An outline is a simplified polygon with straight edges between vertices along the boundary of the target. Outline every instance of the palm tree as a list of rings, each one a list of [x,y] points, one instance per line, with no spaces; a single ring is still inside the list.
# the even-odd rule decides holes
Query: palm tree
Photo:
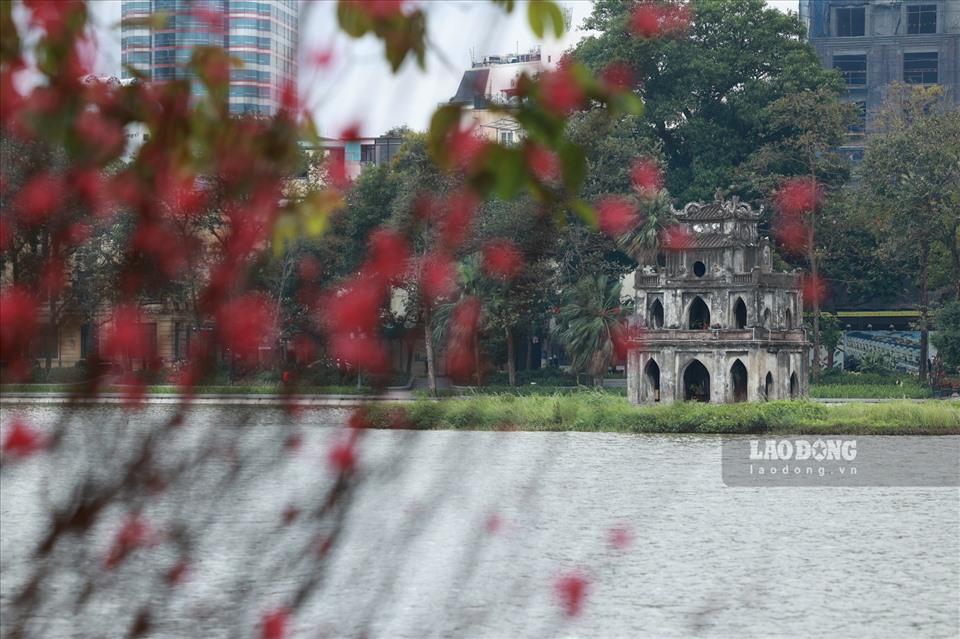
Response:
[[[585,278],[579,282],[567,293],[566,302],[559,310],[557,318],[560,325],[558,337],[571,358],[573,368],[577,373],[584,372],[591,375],[596,386],[600,386],[605,372],[614,360],[616,342],[622,335],[624,318],[630,313],[632,302],[621,300],[621,282],[606,277],[606,275]]]

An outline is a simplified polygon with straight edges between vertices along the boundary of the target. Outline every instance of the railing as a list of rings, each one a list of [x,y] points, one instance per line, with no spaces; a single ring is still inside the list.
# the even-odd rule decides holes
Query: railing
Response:
[[[683,329],[649,329],[641,330],[635,340],[639,342],[678,342],[701,341],[767,341],[790,342],[801,344],[806,340],[803,329],[781,330],[770,330],[760,327],[754,327],[745,329],[705,329],[701,330]]]

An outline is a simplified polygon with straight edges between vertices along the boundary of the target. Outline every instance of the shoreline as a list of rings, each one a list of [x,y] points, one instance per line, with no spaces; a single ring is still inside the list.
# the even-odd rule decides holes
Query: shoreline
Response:
[[[483,395],[437,399],[416,398],[408,391],[393,391],[378,395],[280,395],[198,394],[191,397],[172,394],[148,394],[137,400],[139,405],[175,405],[187,402],[187,406],[256,406],[266,408],[365,408],[370,427],[422,430],[521,431],[651,433],[754,434],[960,435],[960,400],[915,400],[845,399],[781,401],[759,403],[711,404],[684,402],[660,406],[632,406],[623,397],[594,393],[531,396]],[[0,393],[0,405],[8,408],[19,405],[85,406],[129,404],[130,398],[121,393],[109,393],[91,397],[79,397],[66,393]]]

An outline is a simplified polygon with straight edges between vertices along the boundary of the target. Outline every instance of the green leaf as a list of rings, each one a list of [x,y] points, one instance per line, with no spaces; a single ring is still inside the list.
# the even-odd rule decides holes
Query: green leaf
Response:
[[[438,108],[432,116],[427,136],[427,147],[430,154],[439,164],[445,165],[447,157],[446,150],[446,142],[451,131],[458,127],[461,119],[461,107],[457,105],[446,105]]]
[[[571,143],[566,143],[557,150],[563,166],[563,177],[564,185],[570,193],[578,191],[586,176],[587,168],[587,161],[583,149],[578,145]]]
[[[337,17],[339,25],[347,34],[355,38],[361,37],[372,29],[373,25],[372,21],[366,13],[357,9],[353,4],[347,2],[339,1],[337,9]]]
[[[574,199],[569,202],[569,206],[572,212],[575,214],[588,225],[593,228],[598,227],[598,219],[596,210],[589,204],[583,200],[579,199]]]
[[[562,11],[558,5],[552,0],[530,0],[528,6],[528,20],[532,29],[538,38],[543,38],[547,27],[547,21],[551,24],[555,37],[559,39],[563,35],[565,28],[564,16]]]

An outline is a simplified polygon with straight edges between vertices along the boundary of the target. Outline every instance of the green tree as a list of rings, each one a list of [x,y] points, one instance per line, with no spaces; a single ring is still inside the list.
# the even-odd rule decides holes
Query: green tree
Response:
[[[612,63],[624,64],[633,69],[636,89],[645,101],[644,126],[659,143],[667,163],[667,189],[682,201],[710,198],[718,186],[732,185],[736,168],[764,143],[766,106],[787,94],[824,87],[842,90],[842,80],[835,71],[823,68],[813,48],[803,40],[804,27],[796,15],[788,15],[766,6],[764,0],[697,0],[692,3],[694,14],[688,37],[647,39],[634,36],[628,29],[630,15],[637,3],[624,0],[598,0],[583,28],[600,32],[581,41],[573,50],[573,56],[598,73]]]
[[[935,313],[937,331],[932,334],[931,338],[938,351],[938,355],[945,366],[954,370],[960,370],[960,302],[955,301],[944,306]]]
[[[739,170],[755,195],[771,200],[790,178],[803,177],[811,187],[816,184],[827,199],[849,180],[849,164],[835,149],[843,142],[849,126],[855,122],[857,115],[856,107],[850,103],[842,102],[837,91],[828,89],[787,94],[771,103],[762,111],[765,122],[764,143]],[[820,273],[819,264],[822,253],[818,230],[823,224],[823,213],[826,209],[822,201],[815,200],[813,208],[800,212],[806,236],[804,245],[810,276],[816,287],[820,288]],[[816,291],[809,298],[812,308],[812,329],[814,354],[813,369],[814,382],[819,381],[821,365],[820,294]]]
[[[592,376],[595,385],[600,386],[605,372],[614,360],[617,339],[622,339],[623,322],[630,312],[630,304],[621,298],[621,282],[602,275],[583,279],[567,292],[565,303],[560,309],[557,317],[560,327],[558,336],[571,359],[573,369],[578,373],[584,372]]]
[[[930,298],[930,279],[936,247],[955,243],[960,209],[960,112],[935,113],[896,124],[871,139],[862,165],[860,186],[864,203],[875,214],[885,254],[904,264],[905,270],[918,291],[917,305],[920,312],[921,349],[920,380],[927,380]]]

